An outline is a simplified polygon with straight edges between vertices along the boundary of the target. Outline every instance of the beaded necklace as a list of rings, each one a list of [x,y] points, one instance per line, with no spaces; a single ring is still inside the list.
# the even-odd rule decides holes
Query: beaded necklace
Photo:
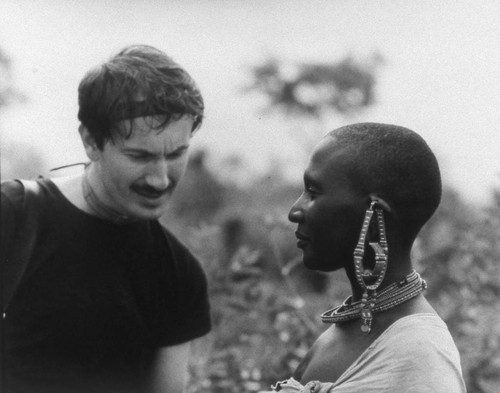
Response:
[[[418,295],[427,288],[427,284],[414,269],[410,274],[400,281],[390,285],[375,295],[373,308],[370,310],[374,313],[385,311],[405,302]],[[341,305],[324,312],[321,317],[323,323],[340,323],[361,318],[364,305],[363,301],[352,302],[352,296],[349,296]]]

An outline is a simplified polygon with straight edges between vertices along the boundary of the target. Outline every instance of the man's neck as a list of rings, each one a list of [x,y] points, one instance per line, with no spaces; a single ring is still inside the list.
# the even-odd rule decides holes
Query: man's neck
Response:
[[[88,197],[89,189],[85,187],[85,174],[84,173],[76,175],[63,177],[56,177],[51,179],[61,192],[66,199],[79,209],[89,214],[117,223],[123,223],[132,221],[117,213],[111,212],[109,208],[107,207],[102,208],[103,204],[98,198],[94,191],[93,199]]]
[[[104,197],[106,195],[103,189],[102,184],[99,180],[99,178],[91,165],[85,172],[82,178],[82,188],[84,200],[91,211],[91,213],[101,218],[117,224],[127,224],[136,221],[136,219],[123,214],[112,206],[112,204],[108,203]]]

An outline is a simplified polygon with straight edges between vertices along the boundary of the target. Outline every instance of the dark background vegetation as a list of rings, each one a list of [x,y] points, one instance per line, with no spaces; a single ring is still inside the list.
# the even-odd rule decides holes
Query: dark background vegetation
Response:
[[[174,232],[198,255],[208,276],[214,326],[212,334],[195,342],[190,368],[191,378],[188,391],[192,393],[210,392],[219,393],[266,391],[275,381],[289,377],[316,337],[326,328],[319,320],[320,313],[342,301],[350,292],[345,279],[341,272],[327,275],[307,271],[300,263],[300,253],[295,246],[294,228],[286,219],[290,206],[301,193],[302,185],[289,183],[278,165],[248,185],[221,178],[206,165],[209,151],[196,151],[191,154],[188,170],[163,221]],[[464,375],[469,393],[500,391],[500,190],[491,190],[493,196],[491,205],[479,207],[465,203],[455,190],[445,185],[441,206],[421,233],[414,249],[415,264],[429,285],[427,297],[447,323],[461,353]],[[377,68],[383,65],[382,57],[377,54],[363,61],[347,58],[332,64],[294,64],[295,72],[292,77],[282,73],[283,64],[276,58],[270,58],[249,70],[253,83],[244,89],[244,94],[260,94],[268,99],[267,113],[277,112],[296,119],[319,119],[326,114],[347,115],[360,112],[372,104],[375,96]],[[2,140],[2,178],[33,177],[46,171],[44,160],[33,146],[17,145]],[[19,105],[25,98],[14,88],[9,75],[10,59],[0,50],[0,111],[7,105]],[[306,151],[318,140],[305,128],[301,137]],[[237,167],[239,157],[234,157],[226,163]]]

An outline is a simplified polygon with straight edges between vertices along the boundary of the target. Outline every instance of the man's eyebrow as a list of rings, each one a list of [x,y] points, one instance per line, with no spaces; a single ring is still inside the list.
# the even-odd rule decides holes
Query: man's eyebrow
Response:
[[[157,154],[146,149],[138,147],[123,147],[121,150],[126,153],[138,153],[152,155],[154,155]]]
[[[175,152],[182,151],[188,149],[189,145],[181,145],[179,146],[174,150],[171,152]]]
[[[160,153],[154,152],[144,148],[138,147],[122,147],[122,152],[130,154],[130,153],[135,154],[140,154],[149,156],[154,157],[163,155]],[[167,152],[166,155],[176,154],[179,153],[183,152],[189,148],[189,145],[185,144],[177,147],[173,150]]]
[[[182,153],[188,149],[189,145],[180,145],[175,149],[167,152],[166,155],[168,156],[176,154]]]

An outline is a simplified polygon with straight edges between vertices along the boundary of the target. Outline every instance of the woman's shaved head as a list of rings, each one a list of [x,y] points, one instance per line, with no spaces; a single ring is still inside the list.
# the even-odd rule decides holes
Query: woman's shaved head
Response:
[[[330,132],[326,138],[331,138],[331,145],[332,151],[342,150],[346,160],[349,164],[351,181],[352,185],[366,195],[376,194],[389,203],[400,228],[405,230],[405,235],[410,239],[415,237],[422,226],[432,215],[438,206],[441,198],[441,181],[439,167],[435,156],[425,141],[416,133],[406,128],[394,125],[374,123],[359,123],[339,128]]]

